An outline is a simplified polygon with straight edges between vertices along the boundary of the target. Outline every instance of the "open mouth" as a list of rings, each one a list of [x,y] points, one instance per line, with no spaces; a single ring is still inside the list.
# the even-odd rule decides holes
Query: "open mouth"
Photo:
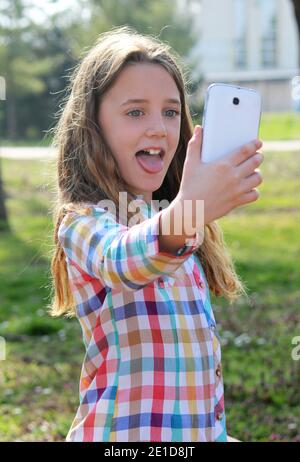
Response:
[[[165,154],[164,150],[159,148],[155,149],[156,148],[147,150],[141,150],[136,153],[136,158],[138,163],[143,170],[148,173],[153,174],[161,172],[163,170],[164,166],[163,158]]]
[[[157,149],[151,149],[149,150],[142,150],[138,151],[135,155],[138,157],[139,156],[145,155],[146,156],[159,156],[162,160],[165,154],[165,152],[162,148],[161,150]]]

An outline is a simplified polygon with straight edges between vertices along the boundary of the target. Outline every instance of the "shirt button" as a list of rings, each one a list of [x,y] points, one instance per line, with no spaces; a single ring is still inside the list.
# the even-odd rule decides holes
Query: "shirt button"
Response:
[[[223,418],[223,413],[217,413],[217,417],[216,415],[218,421],[221,421]]]
[[[195,275],[195,279],[198,287],[200,287],[202,290],[204,287],[204,285],[201,280],[199,276],[197,275]]]

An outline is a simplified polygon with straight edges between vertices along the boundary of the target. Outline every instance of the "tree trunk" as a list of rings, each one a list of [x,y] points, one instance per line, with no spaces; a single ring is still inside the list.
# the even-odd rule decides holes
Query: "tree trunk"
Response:
[[[17,136],[17,131],[16,110],[16,106],[15,101],[12,95],[9,95],[6,102],[7,108],[7,135],[9,140],[16,140]]]
[[[0,163],[0,231],[3,229],[7,229],[9,228],[8,219],[7,213],[5,205],[5,193],[4,191],[2,179],[1,162]]]

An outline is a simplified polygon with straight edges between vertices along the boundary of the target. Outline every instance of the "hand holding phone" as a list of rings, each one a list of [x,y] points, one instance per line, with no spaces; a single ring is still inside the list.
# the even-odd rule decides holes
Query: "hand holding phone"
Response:
[[[223,157],[212,162],[203,162],[199,158],[199,153],[201,150],[203,135],[203,130],[201,126],[195,126],[193,137],[189,140],[179,191],[175,199],[183,204],[186,200],[193,204],[191,213],[193,224],[196,219],[196,204],[197,200],[203,201],[204,207],[204,225],[224,216],[232,210],[240,206],[248,204],[257,200],[259,196],[259,192],[256,188],[262,183],[262,177],[257,169],[263,161],[263,155],[256,151],[261,148],[262,142],[258,140],[252,141],[239,147]]]

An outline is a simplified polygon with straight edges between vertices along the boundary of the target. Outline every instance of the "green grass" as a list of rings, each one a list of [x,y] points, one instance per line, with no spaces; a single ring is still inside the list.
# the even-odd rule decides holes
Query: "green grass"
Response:
[[[261,196],[258,202],[249,206],[240,208],[220,221],[227,242],[235,259],[237,269],[249,290],[250,303],[240,302],[232,307],[216,301],[215,312],[220,324],[220,334],[223,341],[223,363],[229,432],[245,441],[300,441],[300,394],[299,390],[300,372],[300,364],[291,358],[293,337],[300,335],[300,267],[299,263],[300,251],[299,227],[300,223],[300,196],[299,187],[300,167],[299,158],[296,153],[283,153],[279,154],[268,154],[261,169],[265,180],[260,188]]]
[[[300,140],[300,113],[263,113],[261,120],[260,132],[259,137],[265,141],[272,140]]]
[[[214,311],[223,345],[222,349],[226,412],[229,434],[245,441],[300,441],[300,361],[292,361],[292,338],[300,335],[300,248],[299,227],[300,223],[299,158],[296,153],[270,154],[266,155],[262,169],[264,182],[260,188],[261,198],[257,203],[242,207],[220,220],[226,240],[235,260],[238,271],[249,290],[249,301],[243,298],[231,306],[222,299],[213,299]],[[78,403],[78,385],[84,350],[78,320],[53,319],[48,316],[46,307],[50,300],[49,275],[49,254],[52,244],[51,204],[54,198],[53,167],[48,161],[1,160],[6,189],[11,232],[2,231],[0,253],[0,335],[6,339],[7,359],[0,362],[0,441],[63,441],[74,417]]]
[[[9,212],[11,232],[1,232],[0,261],[0,334],[6,341],[6,361],[0,361],[0,405],[1,409],[0,422],[0,441],[62,441],[65,437],[74,415],[78,399],[78,384],[84,350],[81,340],[81,332],[77,320],[52,319],[48,314],[46,307],[50,300],[49,275],[49,254],[52,245],[51,241],[52,229],[50,209],[53,197],[52,165],[48,162],[38,161],[15,161],[2,160],[3,175],[8,197],[7,204]]]

